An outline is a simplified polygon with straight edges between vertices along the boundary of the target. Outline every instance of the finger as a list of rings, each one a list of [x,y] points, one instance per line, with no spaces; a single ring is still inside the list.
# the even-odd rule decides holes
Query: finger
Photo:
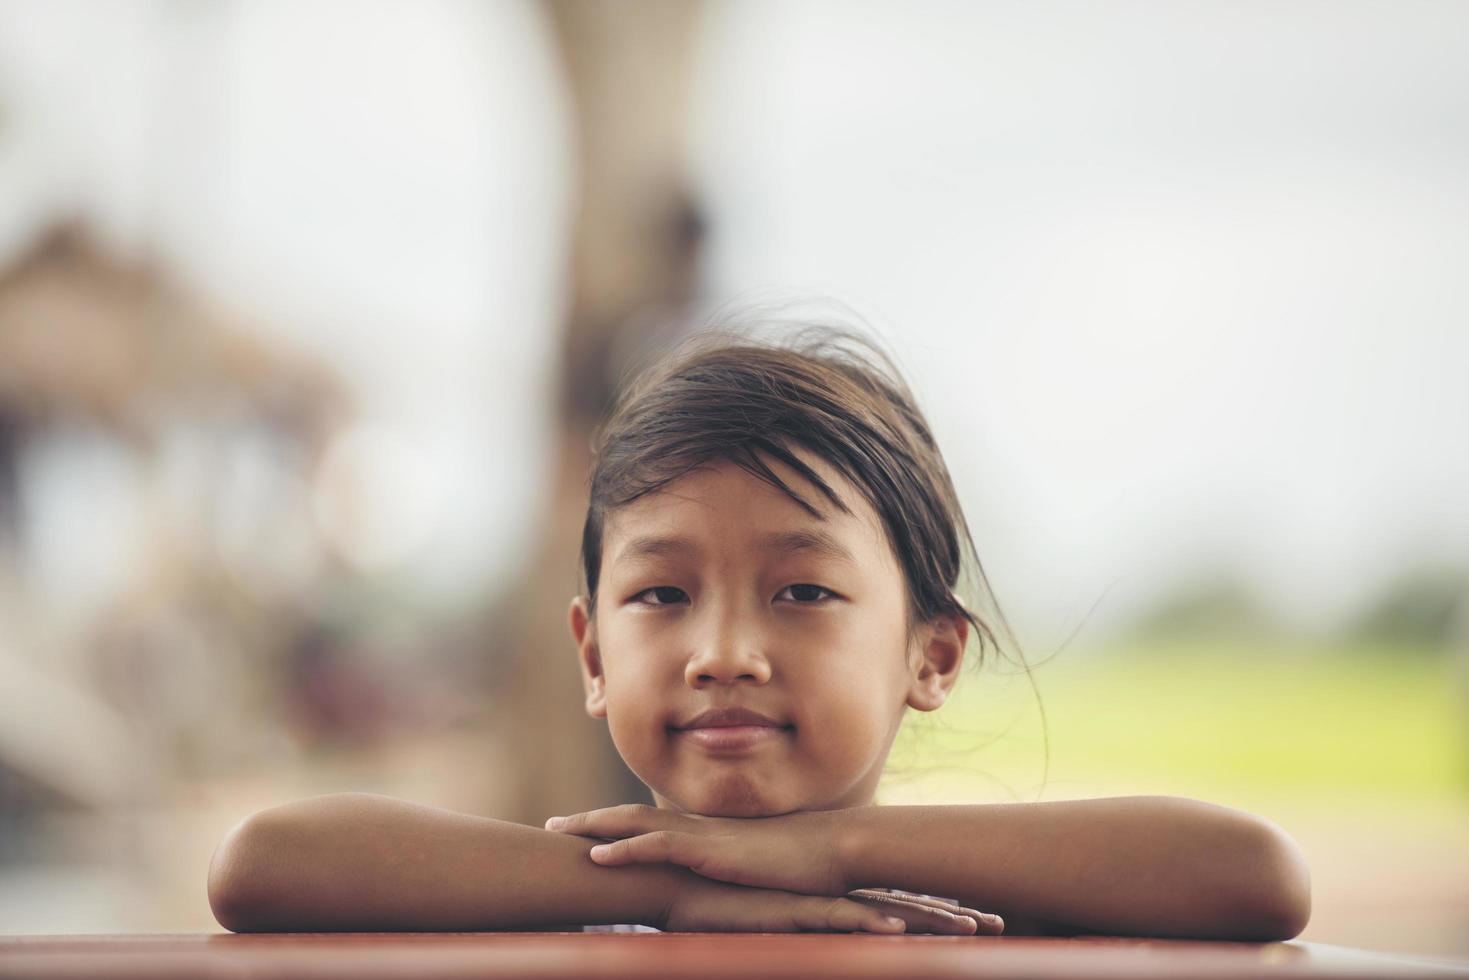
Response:
[[[975,919],[979,924],[980,933],[999,934],[1003,929],[1003,919],[998,915],[963,906],[944,899],[910,893],[892,893],[877,889],[859,889],[849,893],[849,897],[882,900],[896,898],[912,903],[923,905],[957,915],[964,915]]]
[[[902,917],[890,915],[874,907],[842,898],[835,899],[811,897],[798,900],[792,912],[793,924],[797,930],[821,932],[870,932],[895,935],[904,931],[907,925]]]
[[[912,933],[930,933],[946,935],[975,935],[978,930],[978,921],[970,916],[900,899],[895,903],[881,903],[878,907],[890,915],[895,914],[904,919],[907,925],[906,931]]]
[[[848,893],[848,897],[860,900],[889,900],[897,898],[910,903],[923,905],[957,915],[969,916],[977,922],[977,934],[988,935],[1001,935],[1004,929],[1004,922],[1001,916],[956,904],[944,899],[908,893],[897,895],[877,889],[859,889]]]
[[[799,910],[796,927],[805,931],[869,932],[885,934],[907,933],[927,933],[949,935],[975,935],[975,920],[967,916],[956,916],[931,907],[898,899],[874,904],[844,899],[812,899],[817,904],[804,906]]]
[[[899,916],[905,920],[908,932],[922,932],[943,934],[972,935],[980,932],[981,921],[977,912],[974,916],[960,912],[956,906],[943,907],[949,903],[925,901],[880,892],[872,893],[857,892],[848,896],[854,900],[870,906],[886,914]]]
[[[600,865],[608,866],[632,864],[671,863],[697,870],[707,859],[708,842],[703,837],[672,831],[657,831],[597,845],[591,848],[589,854],[593,861]]]
[[[639,804],[626,804],[620,806],[598,809],[563,817],[555,816],[547,819],[544,829],[575,835],[614,838],[627,837],[659,830],[674,829],[683,826],[684,817],[674,812]]]

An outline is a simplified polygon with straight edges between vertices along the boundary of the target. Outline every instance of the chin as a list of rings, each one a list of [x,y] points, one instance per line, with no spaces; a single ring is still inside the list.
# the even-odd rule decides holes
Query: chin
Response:
[[[779,815],[798,808],[778,800],[745,775],[740,773],[729,773],[708,780],[688,795],[692,804],[684,809],[706,816],[725,817],[762,817]]]

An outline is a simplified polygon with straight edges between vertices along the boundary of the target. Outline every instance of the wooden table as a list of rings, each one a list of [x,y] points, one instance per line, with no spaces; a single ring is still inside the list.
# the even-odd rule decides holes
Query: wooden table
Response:
[[[408,978],[625,978],[696,977],[702,980],[737,978],[1015,977],[1147,978],[1154,977],[1469,977],[1469,963],[1407,957],[1300,942],[1259,944],[1081,937],[1061,939],[813,934],[596,934],[522,933],[234,934],[0,937],[0,977],[50,978],[55,977]]]

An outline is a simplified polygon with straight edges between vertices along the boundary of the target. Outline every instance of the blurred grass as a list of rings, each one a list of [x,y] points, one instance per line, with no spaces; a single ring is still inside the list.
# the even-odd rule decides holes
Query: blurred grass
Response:
[[[1469,957],[1469,663],[1440,649],[1397,645],[1337,647],[1219,640],[1147,643],[1122,650],[1067,652],[1034,670],[1050,738],[1050,775],[1041,785],[1045,759],[1040,714],[1027,677],[1008,666],[966,674],[948,706],[932,716],[911,712],[892,754],[878,797],[879,803],[985,803],[1149,794],[1184,796],[1242,809],[1278,822],[1301,846],[1311,869],[1314,911],[1302,940],[1397,952]]]
[[[1259,798],[1377,797],[1469,800],[1469,667],[1438,650],[1397,646],[1322,649],[1303,644],[1259,646],[1236,641],[1156,643],[1128,649],[1062,655],[1033,671],[1050,735],[1050,770],[1042,789],[1045,759],[1039,710],[1025,676],[1011,667],[966,674],[949,705],[932,717],[912,712],[896,744],[880,799],[886,802],[976,802],[1067,797],[1096,793],[1165,793],[1240,803]]]

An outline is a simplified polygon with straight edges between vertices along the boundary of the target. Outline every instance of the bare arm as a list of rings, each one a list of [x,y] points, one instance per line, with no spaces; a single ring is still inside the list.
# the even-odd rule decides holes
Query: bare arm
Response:
[[[1007,922],[1006,934],[1086,932],[1265,941],[1287,939],[1300,933],[1310,916],[1310,873],[1298,846],[1274,824],[1239,811],[1189,799],[1149,796],[1037,803],[966,806],[872,806],[846,811],[848,821],[840,845],[848,881],[853,888],[875,883],[958,899],[964,905],[997,911]]]
[[[209,900],[219,923],[234,931],[424,930],[429,931],[493,930],[620,922],[655,924],[664,912],[683,869],[669,868],[605,869],[586,859],[587,842],[521,825],[419,805],[382,796],[350,793],[311,798],[259,812],[233,829],[216,851],[209,872]]]
[[[299,801],[262,811],[233,828],[216,851],[209,871],[208,896],[217,921],[233,931],[456,931],[537,930],[603,923],[639,923],[673,931],[915,931],[967,935],[982,927],[975,915],[946,903],[896,899],[882,895],[815,896],[716,882],[674,865],[608,869],[589,860],[590,841],[515,824],[364,794],[338,794]]]

